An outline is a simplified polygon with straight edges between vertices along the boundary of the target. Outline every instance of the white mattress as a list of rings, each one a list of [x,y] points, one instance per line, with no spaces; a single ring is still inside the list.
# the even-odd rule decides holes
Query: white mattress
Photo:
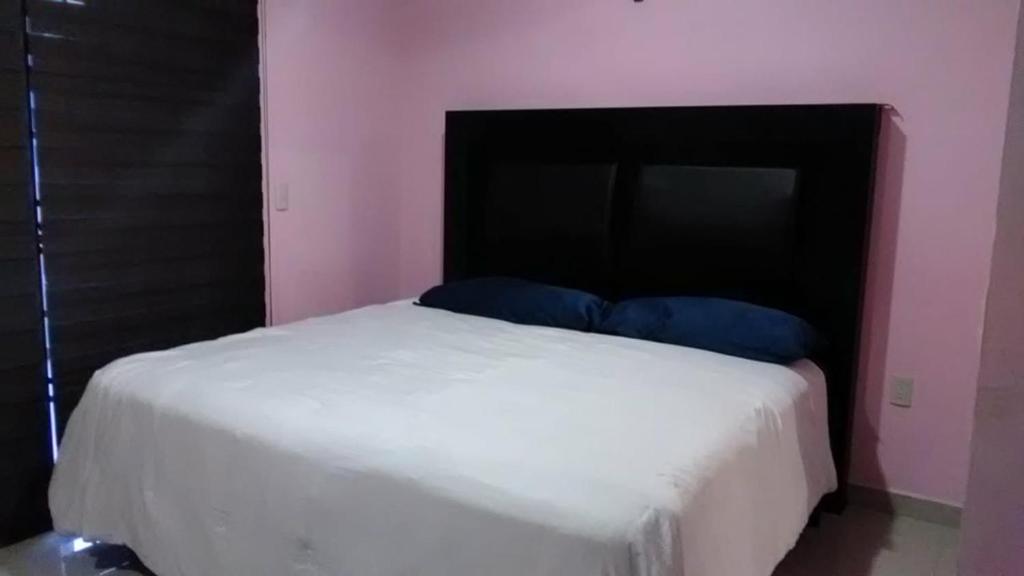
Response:
[[[548,328],[530,327],[418,307],[400,302],[119,360],[98,372],[71,420],[50,489],[51,510],[58,530],[130,545],[159,576],[400,576],[767,576],[795,542],[814,504],[836,484],[827,438],[825,386],[821,372],[806,360],[787,368],[681,347]]]

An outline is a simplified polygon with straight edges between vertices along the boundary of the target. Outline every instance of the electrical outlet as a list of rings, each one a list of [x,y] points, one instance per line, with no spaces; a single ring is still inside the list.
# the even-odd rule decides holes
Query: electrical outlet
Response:
[[[273,202],[276,211],[286,211],[289,209],[290,199],[290,192],[288,184],[280,184],[275,187]]]
[[[914,382],[913,378],[896,376],[892,378],[890,388],[890,402],[892,405],[909,408],[912,404],[913,398]]]

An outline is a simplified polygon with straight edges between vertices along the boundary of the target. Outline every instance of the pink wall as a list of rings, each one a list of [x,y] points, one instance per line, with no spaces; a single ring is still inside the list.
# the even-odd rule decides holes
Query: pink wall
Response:
[[[997,228],[984,330],[970,474],[962,535],[961,573],[967,576],[998,576],[1024,573],[1024,422],[1024,267],[1020,256],[1024,253],[1024,17],[1023,13],[1019,21],[1016,60],[997,214]]]
[[[267,0],[270,183],[290,182],[294,209],[270,214],[273,306],[277,322],[417,293],[440,278],[441,259],[443,111],[462,108],[562,107],[878,101],[894,105],[897,112],[887,126],[870,282],[864,377],[856,419],[854,481],[959,504],[963,498],[1005,120],[1019,0],[863,0],[858,2],[707,0],[633,2],[629,0]],[[884,383],[889,374],[911,375],[918,381],[913,409],[898,409],[883,402]]]
[[[392,299],[400,295],[398,197],[394,193],[393,171],[383,160],[393,145],[388,131],[393,117],[391,90],[394,86],[396,63],[388,58],[392,51],[382,1],[268,0],[264,3],[265,101],[268,183],[271,194],[283,183],[289,186],[290,206],[286,213],[269,208],[268,224],[270,269],[269,286],[271,315],[275,323],[351,308],[373,301]]]

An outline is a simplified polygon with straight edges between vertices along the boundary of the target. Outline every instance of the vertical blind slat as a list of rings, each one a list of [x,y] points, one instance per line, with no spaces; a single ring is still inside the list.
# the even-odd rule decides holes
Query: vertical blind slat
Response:
[[[45,357],[42,329],[42,317],[31,181],[31,163],[28,140],[28,123],[22,10],[20,0],[0,0],[0,547],[47,529],[49,522],[45,488],[51,469],[48,405],[44,367]]]

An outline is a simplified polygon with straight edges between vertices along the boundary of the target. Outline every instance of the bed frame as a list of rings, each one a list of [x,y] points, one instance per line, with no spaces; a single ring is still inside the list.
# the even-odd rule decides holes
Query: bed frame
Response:
[[[840,487],[822,503],[827,510],[840,512],[845,504],[851,422],[857,371],[866,256],[882,106],[870,104],[828,105],[648,108],[447,112],[446,138],[444,279],[448,281],[488,275],[510,275],[591,291],[612,300],[645,295],[702,295],[739,299],[789,311],[811,322],[828,341],[828,347],[816,360],[828,376],[830,441],[839,471]]]

